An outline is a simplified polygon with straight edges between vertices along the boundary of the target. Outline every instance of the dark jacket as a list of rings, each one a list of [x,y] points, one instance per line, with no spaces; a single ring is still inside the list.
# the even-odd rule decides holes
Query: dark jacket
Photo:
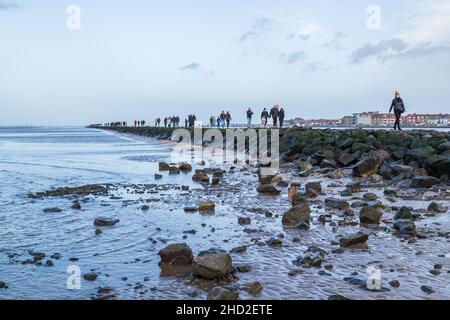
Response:
[[[272,117],[274,119],[278,118],[279,112],[279,110],[278,109],[274,107],[274,108],[271,109],[270,113],[270,117]]]
[[[268,118],[269,116],[269,114],[266,110],[261,113],[261,118]]]
[[[280,119],[284,119],[285,117],[285,113],[284,109],[280,109],[279,113],[279,117]]]
[[[253,111],[249,110],[247,112],[247,118],[252,118],[253,114],[254,114]]]
[[[393,99],[389,112],[393,112],[391,111],[393,110],[397,112],[403,113],[407,110],[406,109],[402,99],[400,98],[397,98]]]

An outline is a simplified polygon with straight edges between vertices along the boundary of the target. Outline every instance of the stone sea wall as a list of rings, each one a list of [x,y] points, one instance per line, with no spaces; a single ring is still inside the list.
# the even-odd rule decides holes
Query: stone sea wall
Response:
[[[442,132],[430,130],[416,130],[399,132],[384,130],[370,130],[354,129],[342,130],[320,129],[289,128],[280,130],[280,149],[282,161],[295,162],[306,172],[314,168],[352,168],[354,176],[363,177],[378,174],[389,180],[396,179],[410,179],[413,184],[422,186],[438,183],[438,179],[442,181],[448,181],[450,174],[450,132]],[[169,140],[175,128],[134,127],[97,127],[103,129],[116,131],[120,133],[151,137],[164,140]]]

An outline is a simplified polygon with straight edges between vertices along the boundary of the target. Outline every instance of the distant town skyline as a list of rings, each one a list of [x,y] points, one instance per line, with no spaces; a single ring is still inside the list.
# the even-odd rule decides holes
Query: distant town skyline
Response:
[[[408,113],[447,113],[450,100],[450,78],[450,3],[444,0],[344,1],[301,2],[293,0],[206,1],[198,0],[193,3],[179,0],[156,1],[132,0],[123,2],[76,0],[72,1],[0,0],[0,35],[2,42],[0,53],[0,125],[82,125],[125,120],[144,119],[151,123],[155,117],[178,115],[183,119],[191,112],[206,124],[211,115],[217,116],[222,110],[230,111],[235,122],[244,123],[246,108],[253,107],[256,123],[263,108],[278,104],[286,108],[286,119],[340,119],[344,116],[367,111],[387,112],[395,90],[400,90]]]

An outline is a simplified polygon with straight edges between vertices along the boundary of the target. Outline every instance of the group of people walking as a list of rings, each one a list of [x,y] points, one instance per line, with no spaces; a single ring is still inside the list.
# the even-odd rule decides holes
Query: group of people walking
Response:
[[[159,117],[155,119],[155,127],[161,127],[161,123],[163,122],[164,127],[179,127],[180,119],[180,117],[178,116],[170,116],[164,118],[162,122],[160,117]]]
[[[268,125],[268,119],[272,117],[273,123],[273,127],[278,127],[283,128],[284,124],[285,116],[285,112],[284,108],[283,108],[278,105],[273,106],[270,111],[269,113],[265,107],[263,111],[262,110],[261,117],[261,123],[262,127],[266,128]],[[251,119],[247,115],[248,121],[248,123],[251,123]]]
[[[216,126],[219,128],[229,128],[231,123],[232,119],[231,115],[229,111],[226,112],[224,111],[223,110],[217,118],[216,117],[212,115],[210,118],[210,126],[212,127]]]

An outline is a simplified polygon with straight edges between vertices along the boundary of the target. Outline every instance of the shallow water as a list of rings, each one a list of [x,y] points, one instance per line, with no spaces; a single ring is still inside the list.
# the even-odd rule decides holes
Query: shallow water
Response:
[[[256,192],[257,178],[251,171],[236,169],[227,174],[219,186],[205,189],[191,180],[192,173],[173,176],[165,174],[162,180],[154,181],[154,175],[158,170],[158,161],[170,161],[170,144],[162,144],[151,139],[120,136],[113,133],[81,128],[0,128],[0,222],[2,229],[0,240],[0,280],[7,283],[8,289],[0,289],[0,299],[97,299],[99,288],[110,287],[116,299],[205,299],[207,291],[178,277],[161,277],[157,252],[169,243],[186,242],[196,253],[214,246],[229,250],[242,245],[249,245],[245,254],[232,254],[234,264],[248,264],[253,268],[249,273],[236,273],[238,286],[259,280],[265,288],[257,298],[240,289],[241,299],[325,299],[330,295],[339,294],[356,299],[450,299],[449,253],[450,239],[444,235],[450,231],[449,213],[434,217],[426,217],[416,223],[418,228],[427,233],[427,239],[411,243],[392,235],[391,213],[387,208],[381,230],[352,226],[342,227],[318,223],[319,214],[332,213],[333,223],[343,219],[320,205],[323,195],[312,208],[313,223],[309,231],[283,230],[280,216],[290,207],[286,188],[280,197],[259,196]],[[115,197],[88,196],[81,199],[82,211],[71,210],[72,199],[58,198],[29,199],[28,192],[39,192],[66,186],[73,187],[97,183],[114,185],[111,192]],[[323,265],[332,264],[334,269],[321,276],[317,268],[303,269],[297,276],[288,276],[289,271],[300,269],[291,263],[311,245],[319,246],[329,252]],[[356,232],[361,228],[370,233],[367,250],[350,250],[340,254],[330,252],[339,247],[330,243],[345,234]],[[382,287],[391,289],[386,292],[371,292],[350,284],[342,279],[351,275],[365,282],[368,276],[367,269],[371,264],[381,268]],[[81,281],[81,289],[67,289],[67,268],[74,265],[84,274],[94,270],[99,276],[96,282]],[[383,188],[371,188],[387,206],[409,205],[420,211],[428,207],[430,194],[418,194],[416,200],[400,200],[392,204],[384,198]],[[197,204],[202,199],[214,200],[217,205],[215,214],[184,213],[183,207]],[[327,196],[338,195],[349,179],[338,180],[342,187],[333,185],[336,181],[313,175],[307,179],[322,181]],[[115,227],[102,229],[103,233],[96,236],[93,222],[96,216],[114,217],[121,220]],[[29,250],[44,253],[55,265],[50,267],[21,263],[30,257]],[[283,235],[284,247],[276,249],[261,245],[266,239]],[[252,225],[239,227],[237,220],[242,216],[251,217]],[[429,273],[435,264],[442,264],[441,274],[436,276]],[[59,213],[43,213],[43,208],[58,207],[64,210]],[[424,285],[431,286],[436,293],[428,296],[420,289]],[[400,281],[401,287],[395,290],[387,283],[392,280]],[[265,217],[257,208],[272,212],[273,217]],[[190,185],[190,192],[179,190],[181,185]],[[149,205],[150,211],[141,211],[143,204]],[[56,253],[61,254],[60,260],[49,257]],[[447,197],[441,201],[448,206],[450,202]],[[293,179],[286,170],[285,180]],[[79,261],[68,261],[74,257]]]

